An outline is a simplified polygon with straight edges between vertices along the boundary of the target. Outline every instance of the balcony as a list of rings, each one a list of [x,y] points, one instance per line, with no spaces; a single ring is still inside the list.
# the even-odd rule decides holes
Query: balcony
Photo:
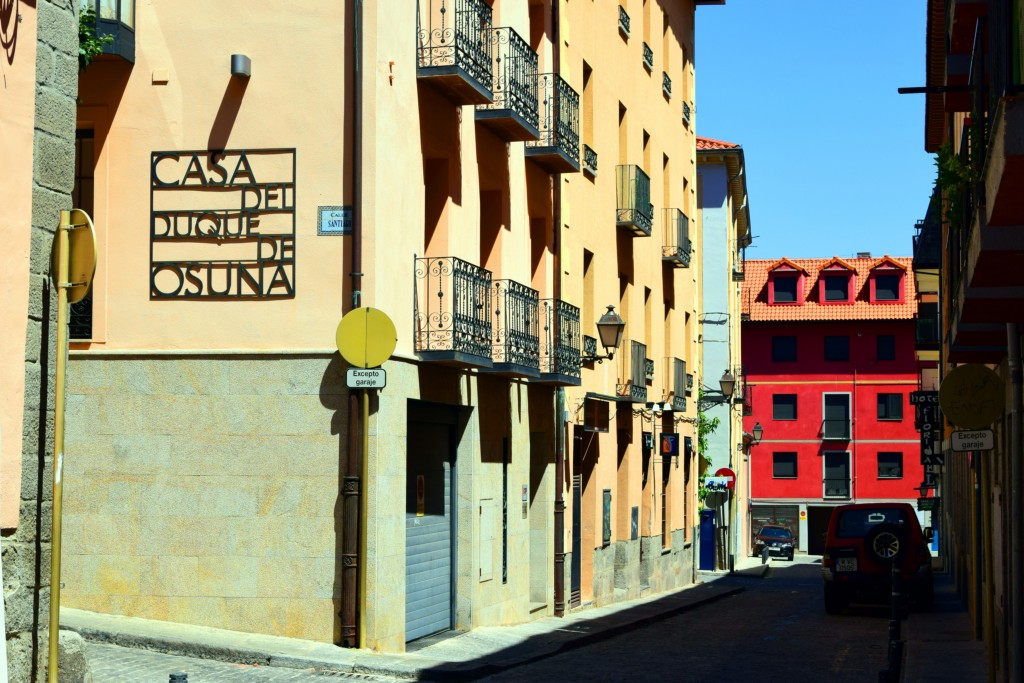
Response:
[[[688,127],[691,125],[692,115],[691,107],[688,103],[684,102],[682,105],[682,112],[683,110],[682,119],[684,124]]]
[[[492,65],[492,9],[482,0],[419,0],[419,13],[417,17],[417,78],[436,87],[457,105],[485,104],[491,102],[493,82]]]
[[[492,340],[491,295],[492,275],[489,271],[455,257],[416,257],[415,261],[414,280],[414,344],[416,352],[422,360],[465,366],[485,368],[491,367]]]
[[[663,71],[663,79],[662,83],[663,89],[663,94],[667,100],[671,98],[672,90],[671,80],[667,73]]]
[[[592,177],[596,177],[598,168],[598,155],[592,148],[585,144],[583,146],[583,169],[584,173],[588,174]]]
[[[851,426],[849,420],[831,419],[823,420],[820,433],[822,440],[848,441],[851,437]]]
[[[732,281],[737,282],[743,282],[745,279],[745,264],[743,260],[741,260],[733,264],[731,276]]]
[[[113,40],[103,45],[103,54],[113,55],[122,59],[131,64],[135,64],[135,0],[121,0],[117,2],[109,2],[101,0],[81,0],[79,4],[83,7],[92,7],[95,13],[95,35],[101,39],[109,37]],[[16,19],[20,21],[20,14]]]
[[[491,354],[492,366],[484,371],[503,375],[539,378],[540,356],[540,319],[539,296],[536,290],[509,279],[492,281],[491,310]]]
[[[649,73],[653,71],[654,56],[652,48],[645,42],[643,44],[643,63],[644,67]]]
[[[537,140],[539,136],[538,81],[538,56],[517,32],[508,27],[494,28],[490,33],[492,64],[492,102],[479,105],[476,110],[476,120],[491,128],[494,132],[507,141]]]
[[[970,53],[972,48],[976,22],[979,18],[988,14],[989,0],[947,0],[947,28],[949,39],[949,54],[956,54]]]
[[[540,382],[560,386],[581,386],[580,310],[576,307],[558,299],[545,299],[540,301],[541,330],[540,341]],[[593,348],[596,354],[596,338]]]
[[[671,384],[668,388],[671,398],[670,404],[671,410],[679,412],[685,412],[687,408],[687,398],[686,383],[687,377],[685,360],[676,358],[669,358],[667,365],[670,369],[671,375]]]
[[[662,260],[677,268],[689,268],[692,248],[689,236],[689,219],[681,210],[673,208],[665,208],[663,212],[664,232],[662,254]]]
[[[538,85],[540,101],[539,130],[539,139],[526,143],[524,153],[526,157],[552,173],[574,173],[580,171],[579,102],[579,94],[559,76],[553,73],[538,75]]]
[[[949,301],[946,361],[996,363],[1006,356],[1005,323],[1024,319],[1024,271],[1018,266],[1024,258],[1024,196],[1018,191],[1024,181],[1024,103],[1019,75],[1003,68],[1019,55],[1021,36],[1014,30],[1011,41],[1001,34],[985,38],[984,17],[976,26],[971,57],[970,86],[986,85],[972,90],[972,125],[964,127],[959,147],[959,162],[978,182],[963,181],[945,189],[951,215],[943,265],[944,295]],[[975,3],[956,3],[959,9],[968,10]]]
[[[650,178],[638,165],[618,165],[616,169],[617,207],[617,226],[625,229],[634,236],[645,237],[650,237],[653,221],[653,206],[650,202]]]
[[[582,350],[583,356],[592,358],[598,355],[598,342],[597,338],[586,335],[582,335]],[[593,364],[593,361],[589,362]]]
[[[941,342],[940,324],[938,304],[932,303],[920,303],[918,309],[918,314],[915,319],[916,326],[915,347],[919,350],[938,350]]]
[[[838,499],[847,500],[851,499],[851,482],[849,478],[823,478],[823,499]]]
[[[691,372],[686,375],[686,395],[688,396],[692,395],[694,384],[694,376]]]
[[[644,362],[644,366],[645,382],[652,382],[654,378],[655,370],[655,365],[654,360],[649,358],[645,358]]]
[[[643,403],[647,401],[646,375],[646,345],[635,341],[630,341],[626,346],[629,350],[628,354],[624,353],[618,356],[620,368],[619,373],[620,380],[616,386],[616,395],[618,401],[633,403]]]
[[[618,5],[618,28],[620,33],[624,38],[628,39],[630,32],[630,17],[622,5]]]

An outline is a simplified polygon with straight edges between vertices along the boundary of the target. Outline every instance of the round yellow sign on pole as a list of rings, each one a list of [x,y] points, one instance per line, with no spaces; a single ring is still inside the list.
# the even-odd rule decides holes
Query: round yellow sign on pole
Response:
[[[68,257],[67,288],[67,300],[68,304],[80,302],[88,292],[95,274],[97,262],[97,242],[93,222],[85,210],[73,209],[68,213],[67,238]],[[51,276],[56,286],[62,285],[57,281],[59,270],[59,257],[60,242],[59,235],[55,235],[51,258]]]
[[[1005,385],[996,372],[981,364],[967,364],[956,368],[943,378],[939,392],[939,401],[943,413],[954,425],[966,429],[979,429],[988,427],[1003,414],[1005,403]]]
[[[353,366],[365,368],[378,367],[391,356],[396,347],[397,337],[395,325],[386,313],[377,309],[364,307],[350,311],[344,315],[337,328],[336,337],[337,346],[343,358]]]

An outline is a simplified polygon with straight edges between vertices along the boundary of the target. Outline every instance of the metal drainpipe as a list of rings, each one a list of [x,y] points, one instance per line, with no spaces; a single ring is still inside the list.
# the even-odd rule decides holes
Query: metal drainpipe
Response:
[[[1011,680],[1020,680],[1024,672],[1020,644],[1024,627],[1024,561],[1021,556],[1024,543],[1024,529],[1022,519],[1024,512],[1024,467],[1021,462],[1022,450],[1022,372],[1020,327],[1015,323],[1007,323],[1008,358],[1011,384],[1011,424],[1009,457],[1012,470],[1011,512],[1012,526],[1011,607],[1012,632],[1010,641],[1018,646],[1011,647],[1012,657],[1010,672]]]
[[[360,539],[365,533],[365,520],[361,518],[362,456],[358,436],[360,427],[365,428],[359,421],[360,408],[358,396],[350,391],[346,472],[343,482],[342,595],[341,621],[342,625],[342,647],[360,648],[363,635],[358,627],[361,615],[358,608],[361,597],[359,589],[361,572]],[[350,310],[361,306],[361,250],[362,124],[361,102],[362,86],[361,46],[362,40],[362,0],[354,0],[352,55],[354,79],[353,88],[353,132],[352,155],[353,181],[353,220],[351,277],[352,281],[352,298]]]
[[[565,397],[564,388],[558,386],[555,391],[555,409],[556,489],[554,510],[554,615],[558,617],[565,616],[565,545],[564,541],[565,525],[565,502],[564,497],[565,477],[564,467],[565,459]],[[554,340],[560,340],[560,329],[557,307],[562,295],[560,258],[561,242],[561,174],[556,173],[551,176],[553,184],[553,290],[556,306],[554,314]],[[551,6],[553,71],[556,78],[560,75],[560,39],[559,9],[561,0],[552,0]],[[557,89],[557,81],[552,86]],[[557,110],[554,117],[557,122]]]

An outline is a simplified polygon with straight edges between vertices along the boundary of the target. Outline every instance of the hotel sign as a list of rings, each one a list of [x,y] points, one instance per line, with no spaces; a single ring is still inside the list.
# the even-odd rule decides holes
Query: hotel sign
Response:
[[[295,239],[296,149],[257,149],[212,151],[158,151],[151,154],[150,293],[151,298],[278,298],[295,296]]]

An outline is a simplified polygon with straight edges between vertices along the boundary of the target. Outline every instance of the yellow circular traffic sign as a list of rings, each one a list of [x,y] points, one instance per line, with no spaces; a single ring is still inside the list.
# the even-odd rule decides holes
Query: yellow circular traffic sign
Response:
[[[67,300],[69,304],[81,301],[88,292],[95,274],[97,262],[97,242],[93,222],[85,210],[73,209],[68,213],[67,246],[68,251],[67,292]],[[59,278],[60,262],[60,232],[54,236],[51,258],[51,276],[56,286],[60,286]],[[58,230],[64,229],[63,225]]]
[[[364,307],[350,311],[344,315],[337,328],[336,337],[337,346],[343,358],[353,366],[365,368],[378,367],[391,356],[396,346],[397,336],[395,325],[386,313],[377,309]]]
[[[989,426],[1003,414],[1005,403],[1005,385],[996,372],[981,364],[968,364],[957,367],[944,377],[940,385],[939,400],[943,414],[956,426],[966,429],[981,429]]]

